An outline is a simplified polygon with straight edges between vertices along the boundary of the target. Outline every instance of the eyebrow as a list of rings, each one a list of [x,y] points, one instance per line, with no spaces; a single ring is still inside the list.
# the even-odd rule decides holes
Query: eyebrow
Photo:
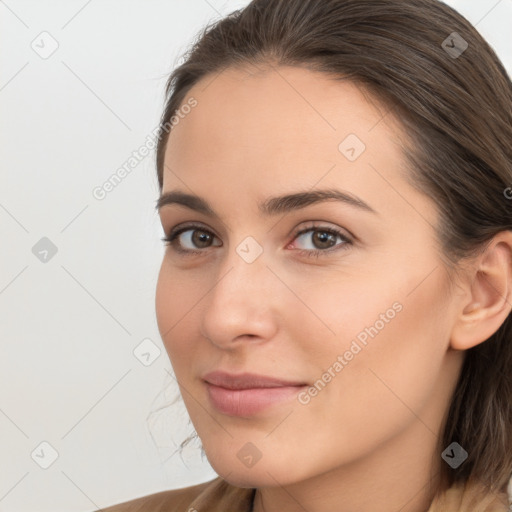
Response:
[[[268,216],[275,215],[301,209],[313,204],[330,200],[335,200],[343,203],[363,211],[366,211],[378,215],[377,211],[370,206],[357,196],[347,192],[334,189],[328,189],[294,193],[268,198],[258,205],[259,211],[264,215]],[[165,205],[178,204],[212,217],[219,218],[218,214],[214,210],[206,200],[198,196],[176,190],[164,193],[157,199],[155,208],[160,211]]]

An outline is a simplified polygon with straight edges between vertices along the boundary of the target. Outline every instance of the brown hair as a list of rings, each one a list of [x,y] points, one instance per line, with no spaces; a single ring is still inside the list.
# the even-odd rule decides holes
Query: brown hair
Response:
[[[406,178],[415,187],[433,199],[440,213],[438,239],[448,268],[456,273],[461,259],[476,254],[501,230],[512,230],[512,202],[505,192],[512,184],[512,83],[495,52],[470,23],[453,9],[436,0],[254,0],[249,5],[206,27],[185,57],[184,63],[172,71],[167,83],[165,109],[161,119],[156,161],[159,184],[162,192],[165,148],[169,133],[169,123],[184,101],[190,89],[200,80],[228,68],[259,63],[306,67],[338,79],[352,80],[395,113],[409,136],[403,153],[409,166]],[[441,489],[472,480],[482,482],[490,492],[505,491],[512,472],[512,313],[490,339],[466,351],[462,371],[447,414],[437,456],[455,440],[468,452],[468,459],[456,469],[442,464]]]

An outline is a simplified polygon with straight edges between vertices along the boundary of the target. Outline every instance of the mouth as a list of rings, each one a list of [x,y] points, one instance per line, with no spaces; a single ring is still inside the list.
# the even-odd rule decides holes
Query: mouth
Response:
[[[266,376],[246,373],[237,375],[223,372],[213,372],[202,377],[205,382],[210,402],[217,411],[230,416],[252,416],[272,406],[294,398],[307,384],[303,382],[294,382]]]

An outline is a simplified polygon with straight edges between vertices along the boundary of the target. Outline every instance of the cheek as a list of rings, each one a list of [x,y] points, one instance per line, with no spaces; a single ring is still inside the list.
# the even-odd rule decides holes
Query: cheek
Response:
[[[380,283],[372,278],[363,280],[354,275],[345,275],[341,280],[322,280],[325,284],[319,286],[319,280],[315,277],[311,286],[302,288],[300,295],[306,298],[303,305],[297,303],[293,308],[294,322],[289,322],[289,326],[295,325],[296,332],[294,338],[303,342],[307,356],[306,361],[311,358],[322,365],[351,349],[356,352],[355,342],[363,349],[370,346],[371,340],[383,337],[391,324],[403,322],[404,300],[387,282]]]
[[[166,262],[164,258],[158,277],[155,295],[155,307],[157,323],[161,338],[169,356],[171,363],[191,353],[190,347],[195,338],[191,335],[193,327],[191,324],[194,320],[194,307],[200,299],[201,295],[190,279],[180,278],[180,272],[173,272],[170,265]]]
[[[349,429],[357,429],[362,423],[370,426],[381,418],[389,418],[390,426],[412,418],[406,403],[414,410],[421,409],[436,386],[436,379],[441,370],[449,339],[449,305],[443,292],[443,277],[439,271],[433,274],[416,289],[410,283],[419,283],[426,273],[417,272],[418,276],[404,275],[378,280],[370,278],[363,282],[358,279],[345,279],[343,283],[332,283],[320,290],[312,286],[307,296],[309,309],[317,314],[318,319],[311,313],[297,310],[296,339],[302,341],[303,358],[311,368],[310,375],[323,398],[313,398],[310,403],[320,414],[322,408],[329,404],[344,417],[344,425]],[[322,327],[319,319],[329,327]]]

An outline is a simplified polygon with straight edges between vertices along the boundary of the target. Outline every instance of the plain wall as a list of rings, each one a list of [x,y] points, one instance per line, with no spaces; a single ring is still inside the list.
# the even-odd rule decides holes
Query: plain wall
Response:
[[[0,2],[0,152],[0,229],[3,247],[0,258],[0,461],[0,512],[85,512],[159,491],[202,482],[217,476],[195,447],[171,458],[176,446],[192,431],[183,404],[150,415],[177,393],[171,367],[157,329],[154,307],[155,284],[163,252],[162,232],[154,207],[158,194],[153,152],[134,165],[133,152],[151,145],[148,138],[157,126],[162,107],[165,79],[198,30],[209,21],[247,4],[249,1],[191,0],[7,0]],[[512,69],[511,21],[512,1],[448,1],[470,20],[492,44],[511,73]],[[107,193],[104,185],[124,165],[130,172]]]

